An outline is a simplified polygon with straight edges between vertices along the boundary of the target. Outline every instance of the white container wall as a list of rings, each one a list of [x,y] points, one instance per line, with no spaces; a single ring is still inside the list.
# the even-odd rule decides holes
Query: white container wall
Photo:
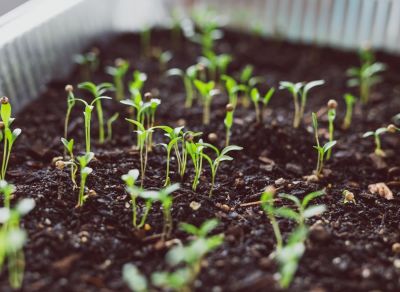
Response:
[[[0,95],[9,95],[17,111],[43,90],[43,86],[52,79],[65,77],[72,68],[72,56],[87,47],[95,38],[115,32],[137,30],[147,26],[168,25],[171,13],[176,10],[189,14],[196,9],[210,8],[225,16],[229,25],[244,29],[260,28],[266,37],[277,37],[297,42],[304,42],[350,49],[355,49],[367,44],[374,48],[400,54],[400,0],[32,0],[0,18]]]

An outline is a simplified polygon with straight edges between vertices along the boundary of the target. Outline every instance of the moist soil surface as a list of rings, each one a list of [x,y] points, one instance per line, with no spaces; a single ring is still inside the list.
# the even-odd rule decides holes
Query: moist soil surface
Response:
[[[194,173],[190,163],[186,177],[181,182],[174,159],[171,166],[172,181],[181,183],[181,189],[175,192],[172,211],[174,227],[170,240],[187,242],[188,236],[177,227],[180,221],[199,225],[209,218],[218,218],[220,223],[215,232],[225,234],[224,244],[208,255],[195,286],[195,291],[279,291],[276,281],[277,266],[268,256],[274,251],[275,241],[271,225],[257,203],[264,188],[272,184],[281,191],[301,198],[313,191],[326,189],[326,195],[313,201],[328,207],[325,213],[308,221],[311,229],[305,252],[291,287],[290,291],[400,291],[400,269],[394,264],[400,257],[392,251],[392,244],[400,241],[400,162],[399,149],[400,135],[384,134],[381,143],[388,156],[381,162],[371,158],[374,148],[373,138],[361,138],[364,132],[386,126],[400,110],[400,58],[378,52],[377,59],[389,65],[383,82],[376,86],[367,106],[356,106],[352,127],[345,132],[341,129],[345,108],[342,94],[353,91],[346,86],[346,69],[359,64],[357,54],[331,49],[261,39],[251,35],[227,30],[223,39],[217,42],[216,52],[233,54],[234,60],[227,72],[237,77],[245,65],[253,64],[255,76],[261,76],[266,80],[260,87],[262,93],[270,86],[278,87],[279,81],[307,81],[323,79],[327,84],[311,91],[303,123],[299,129],[292,129],[293,103],[289,93],[277,90],[264,114],[264,123],[256,125],[254,107],[239,106],[235,114],[231,143],[245,147],[243,151],[234,153],[234,161],[221,164],[213,197],[209,198],[210,170],[206,165],[196,192],[190,189]],[[140,168],[139,155],[132,147],[135,143],[135,134],[123,118],[128,116],[127,107],[114,100],[103,102],[106,118],[119,111],[121,116],[114,125],[112,141],[100,145],[96,142],[98,133],[96,112],[93,116],[92,139],[96,160],[90,164],[94,171],[88,178],[88,187],[96,193],[88,199],[82,208],[75,208],[79,191],[73,190],[68,171],[57,170],[52,163],[53,158],[64,155],[61,138],[66,108],[65,84],[69,83],[76,86],[80,81],[78,67],[70,79],[49,83],[48,90],[16,116],[15,126],[22,128],[23,133],[15,144],[7,177],[17,188],[13,202],[29,197],[36,201],[36,208],[21,221],[30,238],[25,248],[26,270],[22,291],[129,291],[121,276],[122,265],[133,262],[144,274],[167,269],[164,257],[169,248],[159,243],[162,226],[162,213],[159,203],[153,206],[147,222],[152,228],[147,232],[136,232],[132,227],[132,216],[129,196],[120,177],[131,169]],[[97,83],[113,80],[103,72],[105,67],[113,64],[116,58],[129,59],[131,66],[128,78],[135,69],[145,72],[149,77],[144,89],[159,95],[162,101],[156,116],[157,125],[184,126],[190,130],[203,132],[203,139],[208,142],[208,133],[217,133],[217,147],[223,147],[225,137],[224,120],[227,97],[223,92],[213,100],[210,126],[201,126],[202,108],[197,102],[191,109],[184,109],[185,91],[181,80],[161,73],[156,59],[141,57],[140,38],[133,33],[99,41],[96,45],[100,48],[100,67],[92,79]],[[332,98],[339,100],[335,137],[339,141],[327,166],[328,174],[318,182],[307,182],[303,177],[311,174],[316,164],[315,142],[311,127],[311,111],[319,112],[320,137],[325,143],[327,133],[326,102]],[[152,32],[152,46],[173,51],[174,57],[168,67],[186,68],[195,63],[202,51],[198,45],[182,39],[177,43],[171,42],[171,32],[159,29]],[[144,185],[146,189],[160,189],[164,183],[167,155],[161,146],[155,146],[149,157],[147,175]],[[84,150],[83,108],[79,104],[74,108],[68,136],[75,139],[77,152]],[[368,184],[385,182],[394,193],[394,200],[389,200],[368,191]],[[294,223],[285,219],[278,219],[285,238],[295,227]],[[342,192],[346,189],[354,193],[356,204],[344,203]],[[5,271],[0,279],[0,291],[10,291]],[[77,96],[89,100],[90,96],[85,92],[74,91]],[[189,206],[193,201],[202,204],[196,212]],[[159,132],[154,136],[157,143],[164,141],[163,134]]]

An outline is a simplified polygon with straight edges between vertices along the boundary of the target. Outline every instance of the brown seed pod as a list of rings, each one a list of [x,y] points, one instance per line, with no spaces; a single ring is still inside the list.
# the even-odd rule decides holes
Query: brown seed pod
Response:
[[[331,109],[336,109],[338,105],[336,100],[332,99],[330,99],[327,104],[328,108]]]
[[[125,60],[121,58],[117,58],[115,61],[115,66],[118,67],[122,66],[125,62]]]
[[[271,193],[272,193],[274,196],[276,192],[276,188],[272,185],[270,185],[266,187],[264,191],[264,192]]]
[[[55,162],[55,167],[60,170],[63,170],[65,167],[65,162],[61,160]]]
[[[392,124],[389,124],[387,128],[388,132],[393,133],[394,133],[398,130],[396,126]]]
[[[148,92],[146,93],[145,93],[144,97],[146,101],[150,101],[153,97],[152,93]]]
[[[8,104],[9,102],[9,101],[8,97],[4,96],[0,99],[1,104]]]
[[[3,129],[4,127],[4,122],[0,121],[0,129]]]
[[[192,142],[194,138],[192,134],[189,133],[185,135],[185,140],[189,142]]]
[[[73,91],[74,89],[75,88],[71,85],[69,84],[65,86],[65,91],[69,93]]]
[[[213,143],[217,142],[218,141],[218,137],[216,133],[210,133],[208,136],[208,140]]]
[[[228,112],[232,112],[234,109],[233,105],[229,103],[229,104],[226,105],[226,111]]]
[[[100,54],[100,49],[96,47],[94,47],[91,49],[91,53],[92,53],[97,56],[98,55]]]

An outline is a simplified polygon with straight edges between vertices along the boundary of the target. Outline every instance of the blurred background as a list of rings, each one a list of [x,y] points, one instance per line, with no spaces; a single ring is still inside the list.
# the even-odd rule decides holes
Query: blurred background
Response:
[[[28,1],[29,0],[1,0],[0,3],[0,16],[6,13],[16,7]]]

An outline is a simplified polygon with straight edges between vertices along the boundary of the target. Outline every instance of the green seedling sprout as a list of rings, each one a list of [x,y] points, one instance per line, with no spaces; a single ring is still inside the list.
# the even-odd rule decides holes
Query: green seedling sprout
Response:
[[[382,81],[382,77],[378,74],[386,70],[386,65],[382,63],[375,62],[375,58],[373,53],[368,49],[364,49],[360,51],[360,55],[361,67],[354,67],[350,68],[347,72],[348,77],[351,77],[348,81],[348,86],[353,87],[359,87],[359,92],[361,101],[363,104],[367,104],[369,100],[371,89],[374,85]]]
[[[0,192],[3,196],[4,206],[5,208],[10,209],[10,205],[11,199],[12,194],[14,193],[16,189],[14,185],[8,183],[4,180],[0,180]]]
[[[373,136],[374,137],[375,145],[376,146],[375,149],[374,153],[378,156],[382,157],[386,157],[386,154],[384,150],[382,150],[380,136],[385,133],[387,132],[394,133],[397,131],[400,131],[400,129],[394,126],[394,125],[390,125],[387,127],[378,128],[377,130],[373,131],[369,131],[365,133],[364,133],[362,137],[365,138]]]
[[[21,218],[30,212],[35,206],[35,201],[32,199],[24,199],[18,203],[16,207],[11,209],[6,207],[0,209],[0,224],[3,224],[0,228],[0,271],[3,267],[6,260],[8,264],[9,284],[14,289],[20,289],[22,285],[23,281],[25,266],[25,258],[23,248],[27,239],[27,234],[20,226]]]
[[[75,97],[73,91],[74,89],[72,85],[66,85],[65,90],[66,91],[68,95],[67,100],[67,110],[64,127],[64,136],[66,140],[68,136],[68,129],[71,112],[75,104]]]
[[[119,118],[119,113],[116,113],[110,117],[107,121],[107,139],[105,140],[110,141],[112,140],[112,126],[115,121]]]
[[[192,140],[188,140],[184,143],[186,143],[186,150],[189,155],[190,155],[195,171],[195,176],[193,180],[192,187],[193,191],[196,191],[197,187],[199,183],[200,176],[203,168],[203,151],[205,148],[205,144],[200,138],[199,142],[194,142],[193,139]]]
[[[166,289],[170,288],[178,290],[175,291],[192,291],[194,283],[201,271],[203,261],[206,255],[220,246],[223,242],[224,238],[222,234],[212,235],[208,235],[212,230],[216,228],[219,222],[215,219],[212,219],[205,222],[199,227],[189,224],[184,223],[180,225],[181,229],[194,237],[186,246],[179,245],[172,248],[166,255],[166,260],[171,267],[184,266],[172,272],[157,272],[152,274],[152,281],[155,286]]]
[[[182,155],[180,150],[179,149],[179,143],[181,143],[184,141],[183,134],[183,127],[172,128],[167,126],[159,126],[154,128],[159,128],[165,131],[165,136],[169,138],[169,140],[168,144],[162,143],[161,145],[166,149],[167,153],[166,177],[164,186],[166,186],[170,184],[170,167],[171,153],[173,149],[175,151],[175,155],[178,163],[178,170],[179,174],[180,172],[181,167],[185,167],[182,164]]]
[[[131,82],[129,84],[129,90],[133,98],[135,96],[137,92],[141,92],[144,86],[144,84],[147,80],[147,75],[137,70],[135,70],[133,74],[133,78]]]
[[[0,123],[0,143],[3,139],[3,153],[2,166],[0,175],[0,179],[4,181],[8,167],[11,154],[12,148],[16,140],[21,133],[21,129],[17,128],[12,131],[10,127],[14,120],[11,116],[12,112],[12,107],[10,103],[8,98],[4,96],[0,100],[0,115],[2,120]]]
[[[298,128],[304,115],[308,94],[311,89],[315,87],[323,85],[325,82],[322,80],[316,80],[318,81],[313,81],[306,83],[298,82],[300,83],[293,83],[285,81],[280,82],[280,89],[286,89],[292,94],[294,103],[295,112],[293,124],[293,128]]]
[[[346,112],[344,120],[342,127],[345,130],[349,129],[351,125],[353,113],[353,108],[356,101],[356,98],[351,94],[346,94],[345,93],[344,98],[346,105]]]
[[[282,288],[288,288],[290,285],[297,270],[298,264],[305,250],[305,240],[307,239],[308,229],[306,222],[307,219],[321,214],[327,209],[324,205],[317,205],[309,206],[310,202],[316,198],[324,195],[326,191],[322,190],[320,191],[312,192],[305,196],[301,202],[296,196],[285,194],[280,194],[279,197],[289,200],[294,203],[297,211],[287,207],[281,207],[273,209],[273,213],[277,216],[296,221],[298,226],[290,235],[285,245],[279,250],[277,250],[276,257],[279,264],[280,280],[280,284]]]
[[[230,152],[235,151],[239,151],[243,150],[243,147],[232,145],[226,147],[220,151],[219,149],[211,144],[207,143],[203,143],[207,148],[211,149],[216,153],[216,157],[213,161],[211,157],[204,153],[202,153],[203,157],[208,161],[211,169],[211,178],[212,176],[211,186],[209,194],[210,198],[211,197],[215,186],[215,181],[217,172],[221,162],[226,161],[232,161],[233,159],[231,156],[227,155]]]
[[[151,53],[151,29],[149,26],[145,26],[140,33],[141,45],[142,56],[147,57],[149,57]]]
[[[246,93],[248,89],[247,86],[240,84],[237,83],[235,79],[227,75],[224,75],[220,78],[225,81],[225,85],[226,91],[229,97],[229,102],[235,109],[237,105],[238,95],[239,92],[243,92]]]
[[[233,59],[231,55],[226,54],[216,55],[213,53],[207,53],[207,55],[199,58],[199,63],[203,65],[206,68],[208,68],[210,76],[211,79],[217,81],[217,72],[220,77],[225,75],[228,67],[232,60]]]
[[[132,170],[131,170],[126,174],[122,176],[122,180],[124,181],[126,186],[126,190],[129,194],[131,198],[132,206],[132,223],[135,229],[136,228],[142,228],[145,224],[152,204],[152,200],[147,200],[146,203],[145,211],[143,215],[139,224],[137,222],[137,214],[138,212],[137,199],[143,191],[142,189],[135,186],[137,180],[139,176],[139,171],[136,169]]]
[[[150,200],[153,202],[159,201],[161,203],[163,212],[164,221],[163,226],[162,239],[164,240],[170,237],[173,227],[173,222],[172,217],[171,210],[173,199],[172,193],[179,189],[179,184],[173,184],[165,188],[158,191],[144,191],[139,195],[146,200]]]
[[[168,264],[173,271],[165,272],[156,272],[152,273],[150,281],[141,273],[137,267],[131,264],[125,264],[123,268],[123,277],[129,288],[135,292],[145,292],[150,291],[150,284],[164,290],[173,291],[192,291],[195,281],[201,271],[203,261],[207,254],[222,245],[224,239],[222,234],[213,235],[209,235],[218,224],[217,219],[212,219],[205,222],[199,227],[189,224],[181,224],[181,229],[191,235],[193,239],[185,246],[181,245],[174,247],[167,253],[166,258]]]
[[[343,190],[342,195],[343,193],[343,202],[344,204],[353,203],[351,204],[356,204],[356,202],[355,198],[354,193],[347,190]]]
[[[76,101],[79,101],[83,103],[85,107],[84,112],[84,118],[85,138],[85,145],[86,153],[92,152],[91,151],[91,120],[92,112],[94,108],[94,104],[100,99],[112,99],[109,97],[98,97],[100,98],[95,98],[90,104],[85,101],[81,99],[76,99]]]
[[[329,100],[327,105],[328,109],[328,122],[329,138],[329,142],[333,142],[334,140],[334,123],[336,116],[336,111],[337,105],[338,105],[336,101],[332,99],[333,100]],[[328,161],[331,157],[332,153],[332,148],[330,148],[327,153],[326,158]]]
[[[224,120],[224,124],[226,129],[226,136],[225,143],[225,147],[228,147],[230,143],[231,131],[232,125],[233,127],[234,115],[234,107],[233,105],[229,103],[226,107],[226,115]]]
[[[275,215],[274,197],[277,190],[273,187],[271,186],[266,188],[262,194],[261,199],[261,205],[269,220],[272,226],[276,241],[276,249],[278,253],[282,248],[283,244],[283,242],[282,235],[277,221]]]
[[[179,76],[182,78],[184,85],[186,93],[185,106],[185,108],[191,108],[193,104],[193,102],[195,95],[193,84],[194,81],[197,77],[197,70],[196,66],[190,66],[184,71],[178,68],[174,68],[167,71],[167,76]]]
[[[99,65],[99,53],[100,53],[98,48],[93,48],[91,51],[85,54],[79,54],[74,56],[73,58],[76,64],[80,65],[80,71],[81,79],[83,80],[90,81],[92,77],[92,74],[98,69]]]
[[[65,149],[69,156],[69,160],[65,162],[63,161],[57,161],[55,166],[61,170],[66,166],[70,166],[70,172],[71,180],[73,184],[73,189],[75,190],[78,186],[76,182],[76,175],[78,170],[78,166],[76,162],[75,163],[75,159],[73,151],[74,145],[74,139],[70,139],[69,142],[66,138],[61,138],[61,141]]]
[[[82,156],[78,156],[77,159],[79,163],[80,169],[80,177],[81,175],[80,183],[80,187],[78,201],[77,207],[82,207],[88,196],[86,194],[85,196],[86,183],[88,175],[92,173],[93,169],[87,166],[94,157],[94,153],[93,152],[89,152]]]
[[[159,69],[161,72],[165,72],[167,70],[167,66],[169,62],[173,59],[173,55],[171,51],[166,51],[162,52],[161,49],[156,49],[154,50],[153,51],[154,56],[158,61],[159,65]]]
[[[318,155],[317,162],[317,166],[314,172],[314,173],[318,179],[321,175],[323,170],[325,159],[325,157],[329,150],[330,149],[336,145],[337,141],[330,141],[325,144],[321,147],[318,134],[318,124],[317,115],[314,113],[312,113],[312,119],[315,137],[316,143],[317,145],[313,147],[317,150]]]
[[[129,119],[126,119],[127,121],[137,127],[136,134],[137,132],[137,139],[140,158],[141,170],[141,187],[143,187],[144,182],[145,178],[148,159],[148,154],[150,147],[151,146],[149,146],[151,133],[153,132],[153,128],[150,128],[146,129],[143,124],[138,121],[133,120]]]
[[[205,125],[209,125],[210,121],[210,115],[212,99],[219,92],[215,89],[215,85],[216,85],[214,81],[204,82],[200,80],[196,79],[195,81],[194,79],[194,84],[199,92],[202,98],[203,106],[203,124]]]
[[[115,89],[116,93],[116,99],[119,101],[123,99],[124,99],[125,95],[124,80],[126,74],[127,74],[130,65],[128,61],[123,59],[117,59],[115,62],[115,67],[106,67],[106,73],[112,76],[113,76]]]
[[[193,18],[195,23],[200,32],[200,33],[192,35],[192,40],[197,43],[201,44],[203,55],[207,54],[214,51],[215,41],[223,37],[223,32],[217,28],[220,26],[220,20],[218,15],[214,12],[210,10],[205,10],[205,11],[194,13]]]
[[[262,123],[263,119],[263,113],[276,89],[272,88],[267,92],[263,98],[261,98],[261,96],[257,88],[253,88],[251,91],[251,98],[254,104],[256,113],[256,120],[257,124],[258,124]],[[260,101],[262,103],[262,107],[260,110]]]
[[[89,91],[93,95],[94,99],[91,103],[89,107],[85,101],[85,121],[87,120],[86,115],[90,116],[88,121],[90,129],[90,125],[91,113],[93,109],[93,105],[97,106],[96,107],[97,114],[99,126],[99,141],[102,145],[105,140],[104,125],[104,121],[103,110],[101,101],[104,99],[110,99],[112,98],[104,95],[106,92],[115,89],[111,83],[103,83],[96,85],[90,82],[79,83],[78,88]],[[85,151],[90,153],[90,149]],[[87,126],[85,123],[85,129]],[[90,135],[90,130],[89,133]]]

